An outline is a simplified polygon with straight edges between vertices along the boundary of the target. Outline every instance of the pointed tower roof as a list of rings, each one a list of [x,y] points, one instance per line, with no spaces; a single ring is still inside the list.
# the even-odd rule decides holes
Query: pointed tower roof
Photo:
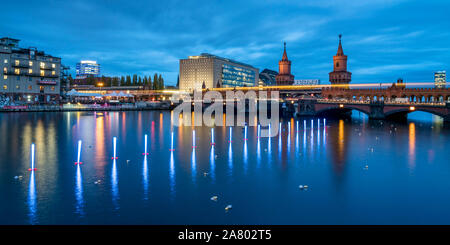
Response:
[[[339,34],[339,44],[337,54],[337,56],[343,56],[344,54],[341,42],[342,34]]]
[[[282,57],[282,61],[287,61],[288,59],[286,49],[286,42],[284,42],[284,52]]]

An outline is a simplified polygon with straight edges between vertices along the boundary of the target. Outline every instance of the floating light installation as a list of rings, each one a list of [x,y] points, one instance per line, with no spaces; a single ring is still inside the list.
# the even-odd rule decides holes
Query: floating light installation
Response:
[[[232,141],[232,128],[230,125],[229,130],[229,138],[228,142],[231,143]]]
[[[117,138],[115,137],[113,137],[113,155],[112,159],[115,160],[119,158],[116,156],[116,148]]]
[[[147,134],[145,134],[144,137],[144,145],[145,149],[144,147],[144,153],[141,155],[149,155],[149,153],[147,151],[147,137],[148,139]]]
[[[214,136],[214,128],[211,128],[211,145],[214,146],[215,145]]]
[[[193,130],[192,146],[192,148],[196,148],[195,141],[195,130]]]
[[[169,151],[175,151],[174,146],[174,133],[172,130],[171,135],[171,149],[170,147]]]
[[[82,142],[80,139],[78,142],[78,148],[77,157],[77,161],[75,163],[75,165],[81,164],[80,165],[83,163],[79,160],[81,160],[81,150]]]
[[[245,125],[244,130],[244,139],[246,142],[247,138],[247,125]]]
[[[31,167],[27,170],[30,171],[36,171],[37,169],[35,167],[35,144],[33,144],[35,143],[31,144]]]

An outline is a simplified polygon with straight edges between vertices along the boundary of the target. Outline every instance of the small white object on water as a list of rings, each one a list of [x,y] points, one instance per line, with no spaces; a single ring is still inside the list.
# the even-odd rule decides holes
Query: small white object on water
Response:
[[[267,152],[267,149],[264,149],[265,152]]]
[[[219,155],[215,155],[215,158],[219,157],[217,156]]]
[[[209,174],[206,172],[204,172],[203,175],[206,176]]]
[[[130,161],[131,160],[126,160],[127,165]]]
[[[227,205],[225,208],[226,212],[227,211],[231,209],[232,209],[232,205]]]
[[[24,177],[20,175],[21,176],[14,176],[14,179],[22,179]]]
[[[217,201],[218,197],[216,196],[212,196],[210,199],[210,200],[215,201]]]
[[[100,184],[101,182],[101,180],[98,180],[93,183],[95,184]]]
[[[302,190],[306,190],[308,187],[308,185],[299,185],[299,188]]]

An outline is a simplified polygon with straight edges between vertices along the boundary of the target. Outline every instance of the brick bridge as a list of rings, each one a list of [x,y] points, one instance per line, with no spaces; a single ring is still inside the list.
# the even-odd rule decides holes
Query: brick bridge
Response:
[[[450,101],[450,88],[407,88],[394,84],[391,87],[382,89],[353,89],[333,88],[331,87],[322,89],[322,98],[327,99],[341,99],[361,101],[383,101],[385,102],[392,101],[398,98],[403,98],[410,102],[415,102],[426,103]]]

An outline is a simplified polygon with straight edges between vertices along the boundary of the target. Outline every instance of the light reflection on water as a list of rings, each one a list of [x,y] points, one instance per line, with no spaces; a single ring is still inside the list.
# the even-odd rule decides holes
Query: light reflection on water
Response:
[[[405,123],[375,122],[362,118],[332,120],[312,119],[310,128],[306,127],[306,119],[292,119],[281,123],[278,138],[259,138],[259,129],[244,131],[242,127],[231,128],[223,127],[210,135],[208,127],[195,127],[198,139],[189,126],[172,129],[168,113],[129,112],[104,114],[70,113],[50,116],[35,122],[25,114],[21,126],[10,122],[17,121],[17,115],[0,122],[1,133],[6,137],[19,131],[22,135],[0,150],[7,160],[0,163],[1,188],[18,189],[22,182],[10,183],[5,180],[29,167],[29,159],[11,148],[16,147],[20,152],[29,153],[30,142],[36,142],[39,174],[32,172],[25,188],[23,205],[15,205],[10,217],[2,218],[5,223],[47,224],[56,223],[76,223],[84,216],[94,223],[112,222],[120,224],[133,220],[137,223],[198,223],[198,215],[206,215],[206,222],[211,223],[216,219],[221,223],[384,223],[446,223],[450,218],[445,211],[450,201],[444,194],[450,187],[448,181],[450,168],[445,157],[450,143],[448,131],[441,122],[411,121]],[[218,193],[222,198],[233,199],[233,206],[238,206],[226,218],[208,215],[210,193]],[[82,138],[86,150],[83,154],[83,165],[73,166],[75,140]],[[112,135],[117,135],[121,158],[109,161],[114,147],[104,147],[113,141]],[[149,134],[150,155],[142,158],[143,134]],[[422,211],[429,215],[416,215],[415,210],[426,204],[424,199],[435,209]],[[172,130],[175,135],[177,152],[170,151]],[[310,184],[309,192],[298,192],[298,184]],[[272,154],[271,141],[278,139],[278,145],[278,154]],[[282,210],[276,216],[267,211],[275,206]],[[106,208],[93,211],[91,203],[98,203]],[[12,195],[6,200],[20,203],[21,197]],[[55,218],[50,214],[56,207],[62,215]],[[93,180],[104,179],[104,184],[93,185]],[[360,207],[370,211],[365,215]],[[16,215],[21,213],[25,215],[26,219]],[[3,123],[11,123],[9,129]],[[425,188],[428,192],[416,191]],[[128,165],[125,159],[132,159]],[[209,178],[203,178],[204,171]],[[147,198],[151,191],[152,199]]]

